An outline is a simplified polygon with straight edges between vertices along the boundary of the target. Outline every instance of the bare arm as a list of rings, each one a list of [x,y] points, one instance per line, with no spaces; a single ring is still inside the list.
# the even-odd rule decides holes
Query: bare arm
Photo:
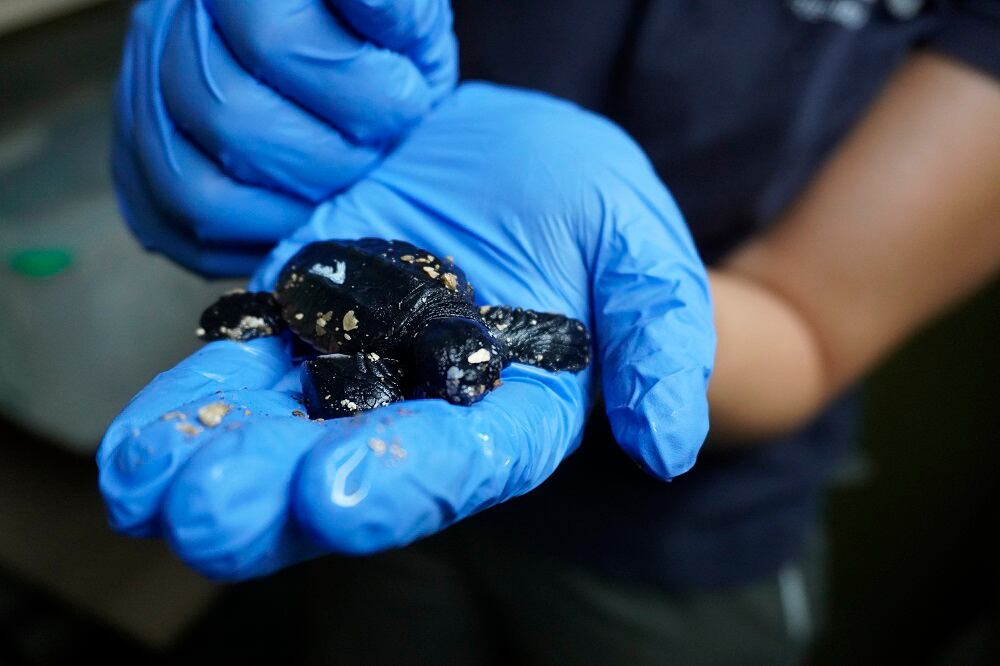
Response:
[[[893,78],[879,100],[782,220],[766,233],[738,249],[711,274],[719,339],[716,369],[709,389],[714,441],[763,437],[797,427],[906,337],[984,283],[1000,266],[1000,83],[939,55],[917,54]]]

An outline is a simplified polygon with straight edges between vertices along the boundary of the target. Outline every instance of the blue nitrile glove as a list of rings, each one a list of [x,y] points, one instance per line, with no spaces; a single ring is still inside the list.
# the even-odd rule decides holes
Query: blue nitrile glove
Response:
[[[251,283],[251,289],[271,289],[281,266],[304,243],[318,239],[372,236],[406,240],[439,256],[452,256],[474,283],[479,304],[509,304],[568,315],[589,323],[597,348],[594,357],[602,370],[604,398],[616,437],[628,454],[653,475],[667,480],[691,467],[708,427],[706,387],[713,358],[714,336],[706,275],[677,208],[640,149],[611,122],[544,95],[470,83],[442,102],[381,166],[347,192],[320,207],[308,225],[277,247]],[[184,560],[209,575],[230,578],[258,575],[320,552],[364,553],[402,545],[540,484],[578,444],[594,391],[595,372],[555,373],[516,363],[502,373],[503,384],[470,408],[437,400],[407,401],[353,417],[319,423],[292,414],[304,408],[294,398],[301,385],[285,339],[265,338],[248,343],[214,342],[155,380],[135,398],[109,429],[99,453],[100,481],[114,528],[133,535],[164,535]],[[219,401],[232,408],[220,424],[209,428],[196,419],[199,408]]]
[[[374,3],[369,0],[146,0],[135,8],[125,47],[116,103],[113,167],[120,203],[131,228],[145,246],[205,275],[249,275],[273,244],[305,223],[317,204],[354,183],[378,163],[387,149],[453,87],[457,76],[457,56],[449,0],[393,0]]]

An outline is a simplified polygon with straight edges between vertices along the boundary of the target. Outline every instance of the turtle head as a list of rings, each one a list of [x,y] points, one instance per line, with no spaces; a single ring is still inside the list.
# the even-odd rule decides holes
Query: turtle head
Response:
[[[481,400],[487,392],[499,384],[500,372],[504,366],[506,356],[501,346],[482,323],[462,317],[431,320],[415,338],[412,350],[413,376],[409,378],[413,383],[415,397],[442,398],[454,404],[470,405]]]

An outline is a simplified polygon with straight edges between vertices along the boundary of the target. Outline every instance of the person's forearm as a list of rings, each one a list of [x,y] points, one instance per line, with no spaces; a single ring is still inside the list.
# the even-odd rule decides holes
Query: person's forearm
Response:
[[[709,273],[713,297],[718,341],[715,368],[709,389],[710,415],[710,441],[753,441],[792,427],[817,409],[826,400],[828,379],[817,337],[794,306],[766,287],[726,270],[716,270]]]
[[[800,425],[916,329],[982,284],[1000,266],[1000,86],[992,79],[935,55],[917,55],[892,79],[884,94],[783,219],[766,233],[750,241],[717,267],[712,277],[718,333],[717,360],[709,391],[713,442],[749,441],[790,430]]]

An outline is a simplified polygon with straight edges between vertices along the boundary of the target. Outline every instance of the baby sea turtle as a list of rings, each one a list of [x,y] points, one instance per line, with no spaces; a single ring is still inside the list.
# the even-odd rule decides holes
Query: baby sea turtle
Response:
[[[277,334],[286,328],[323,354],[302,364],[303,396],[312,418],[345,417],[407,398],[442,398],[454,404],[471,405],[500,383],[500,370],[514,360],[549,370],[578,372],[589,364],[589,335],[582,322],[560,315],[504,306],[474,306],[472,285],[451,258],[441,259],[407,242],[367,238],[358,240],[330,240],[307,244],[282,267],[275,293],[239,291],[224,295],[203,313],[198,332],[200,339],[244,341]]]

